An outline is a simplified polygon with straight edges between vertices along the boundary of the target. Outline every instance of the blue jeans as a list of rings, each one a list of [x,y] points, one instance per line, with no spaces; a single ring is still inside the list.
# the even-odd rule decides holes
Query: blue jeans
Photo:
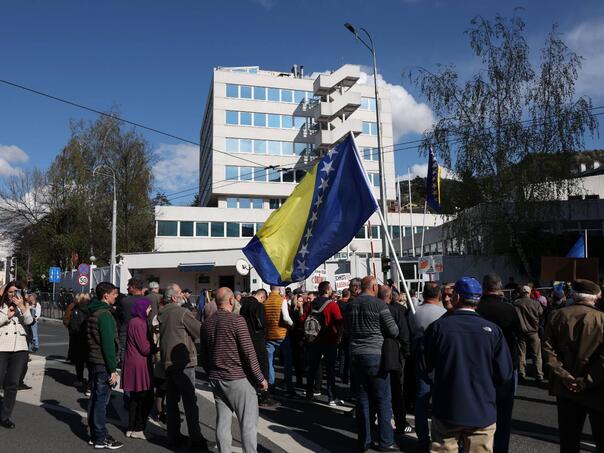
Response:
[[[92,382],[91,397],[89,401],[88,412],[88,423],[90,431],[90,437],[95,444],[102,444],[105,440],[107,436],[106,421],[106,416],[107,406],[110,400],[111,390],[108,381],[110,375],[104,367],[95,366],[91,382]]]
[[[497,420],[493,450],[494,453],[507,453],[509,448],[509,441],[511,430],[512,413],[513,409],[514,397],[517,384],[518,375],[518,371],[514,370],[512,380],[500,386],[496,390]]]
[[[389,374],[380,369],[381,359],[379,355],[352,356],[352,370],[357,387],[356,417],[357,421],[359,449],[363,449],[371,444],[372,440],[371,432],[372,420],[372,410],[377,411],[379,440],[378,444],[381,449],[393,445],[394,441],[393,429],[391,424],[392,414],[390,379]]]
[[[30,350],[36,350],[40,347],[39,346],[38,326],[37,321],[30,326],[32,335],[32,343],[30,347]]]
[[[275,350],[279,349],[282,355],[284,370],[285,385],[287,390],[293,390],[292,377],[292,356],[289,333],[283,340],[266,340],[266,347],[268,355],[268,381],[269,385],[274,385],[275,381],[274,358]]]
[[[432,383],[429,377],[419,370],[419,367],[416,366],[416,393],[415,416],[415,428],[418,439],[418,451],[421,452],[429,451],[431,442],[430,438],[428,420],[428,409],[432,392]]]

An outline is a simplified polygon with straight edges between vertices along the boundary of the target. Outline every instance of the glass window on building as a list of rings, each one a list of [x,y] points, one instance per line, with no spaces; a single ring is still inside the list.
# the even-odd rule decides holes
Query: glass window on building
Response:
[[[282,176],[283,174],[283,182],[293,182],[295,181],[294,176],[295,174],[293,170],[285,170],[287,171],[283,171]]]
[[[281,89],[281,102],[285,102],[289,103],[293,102],[293,94],[292,90]]]
[[[251,126],[252,124],[252,114],[249,112],[240,112],[240,122],[239,124],[243,126]]]
[[[207,237],[209,233],[209,226],[207,222],[196,222],[196,236],[199,237]]]
[[[266,182],[267,178],[267,171],[265,168],[257,167],[255,168],[254,169],[254,181],[261,182]]]
[[[226,202],[227,204],[227,208],[232,209],[236,208],[238,207],[238,203],[237,198],[227,198]]]
[[[157,236],[178,236],[178,221],[158,221],[157,230]]]
[[[272,155],[281,155],[281,142],[277,141],[268,141],[268,153]]]
[[[306,174],[306,171],[302,170],[296,170],[295,173],[296,182],[298,182],[302,181],[302,180]]]
[[[238,167],[236,166],[226,166],[225,175],[225,179],[230,180],[237,180],[238,178]]]
[[[371,226],[371,238],[375,239],[379,238],[379,226]]]
[[[268,173],[268,181],[271,182],[281,182],[281,170],[276,170],[274,169],[269,172]]]
[[[281,200],[277,198],[273,198],[269,199],[269,209],[277,209],[279,208],[281,204]]]
[[[266,100],[267,98],[267,91],[265,87],[254,87],[254,99],[257,100]]]
[[[282,154],[285,155],[293,155],[294,153],[293,143],[291,142],[281,142]]]
[[[360,239],[365,239],[366,235],[365,226],[363,226],[355,236],[355,238]]]
[[[248,86],[242,86],[244,85],[240,86],[240,98],[249,99],[253,98],[252,97],[252,87]]]
[[[306,124],[306,117],[298,116],[294,116],[294,126],[296,129],[300,129],[304,127]]]
[[[193,237],[193,234],[194,222],[190,221],[181,221],[180,224],[180,236],[183,237]]]
[[[227,222],[227,228],[226,233],[227,231],[227,237],[240,237],[240,233],[239,229],[240,229],[239,223],[231,222]]]
[[[253,237],[254,235],[254,224],[252,223],[243,223],[241,226],[241,236],[244,237]]]
[[[237,152],[239,151],[238,146],[238,139],[230,138],[226,138],[226,151],[229,152]]]
[[[252,151],[252,140],[248,139],[240,139],[239,144],[239,150],[240,152],[251,153]]]
[[[226,96],[232,98],[237,98],[239,97],[238,90],[238,85],[231,84],[227,84],[226,87]]]
[[[252,167],[240,167],[240,173],[239,180],[244,181],[252,181],[253,179],[253,174],[254,168]]]
[[[239,208],[244,209],[249,209],[251,206],[251,200],[248,198],[239,198]]]
[[[276,102],[280,102],[280,90],[277,88],[268,88],[268,100],[271,101]]]
[[[370,123],[366,122],[363,122],[362,125],[362,133],[365,134],[369,135],[370,133]]]
[[[238,112],[236,111],[226,111],[226,124],[229,125],[237,125],[239,124],[238,119]]]
[[[308,146],[304,143],[294,143],[294,153],[297,155],[301,156],[306,154],[306,146]]]
[[[412,231],[411,227],[404,227],[404,237],[410,237],[411,235],[411,231]]]
[[[282,128],[286,129],[290,129],[293,128],[293,117],[289,115],[282,115],[281,122],[282,120]]]
[[[224,237],[224,222],[211,222],[211,237]]]
[[[297,105],[298,104],[305,102],[305,92],[303,91],[294,91],[294,101]]]
[[[255,199],[251,199],[251,207],[254,209],[262,209],[263,207],[263,199],[257,198],[253,198]]]
[[[254,140],[253,143],[254,153],[259,154],[266,154],[267,150],[266,141],[262,140]]]
[[[264,113],[254,113],[254,126],[259,127],[266,127],[266,114]]]
[[[271,128],[280,128],[281,126],[281,116],[276,114],[268,114],[268,127]]]

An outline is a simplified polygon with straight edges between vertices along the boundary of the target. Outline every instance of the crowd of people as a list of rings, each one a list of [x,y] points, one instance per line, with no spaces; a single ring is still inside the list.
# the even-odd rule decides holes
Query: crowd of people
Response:
[[[579,452],[583,421],[589,416],[597,449],[604,449],[604,318],[600,286],[584,279],[553,290],[548,299],[530,284],[505,286],[496,274],[488,274],[481,282],[466,276],[453,283],[424,282],[421,294],[410,292],[410,300],[391,282],[381,286],[375,277],[353,278],[340,295],[327,281],[320,282],[317,291],[292,290],[274,286],[243,294],[224,287],[191,301],[190,293],[171,283],[160,293],[158,283],[129,279],[127,295],[121,295],[112,283],[99,283],[92,298],[82,293],[66,307],[64,319],[70,338],[68,358],[75,366],[77,386],[90,398],[88,408],[89,443],[96,448],[119,449],[123,444],[109,436],[106,426],[106,408],[113,389],[120,385],[129,417],[126,438],[143,439],[149,418],[166,425],[168,443],[175,447],[188,441],[181,433],[180,402],[184,409],[190,447],[204,451],[209,445],[201,432],[195,387],[197,366],[201,366],[214,395],[216,410],[216,441],[220,452],[231,452],[233,413],[239,422],[243,452],[256,452],[259,408],[288,403],[291,398],[304,398],[336,407],[354,403],[359,450],[398,451],[403,437],[416,431],[419,451],[508,452],[514,399],[518,381],[540,386],[548,380],[550,393],[556,396],[561,452]],[[27,371],[28,354],[40,346],[34,334],[40,307],[34,297],[25,298],[15,281],[5,285],[0,303],[0,382],[4,385],[0,426],[14,428],[11,416],[16,394]],[[283,379],[277,379],[276,362],[283,368]],[[513,291],[511,298],[504,295],[504,288]],[[407,422],[413,412],[414,424]]]

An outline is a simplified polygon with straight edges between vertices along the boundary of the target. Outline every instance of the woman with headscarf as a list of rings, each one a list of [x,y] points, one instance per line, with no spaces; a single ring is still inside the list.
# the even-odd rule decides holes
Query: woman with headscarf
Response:
[[[132,307],[132,317],[128,325],[127,335],[122,378],[122,386],[124,391],[130,392],[129,415],[129,422],[126,436],[131,438],[146,439],[144,432],[146,424],[153,402],[153,388],[151,376],[151,345],[148,324],[148,315],[151,310],[151,301],[145,298],[138,298]]]
[[[33,318],[29,308],[25,303],[20,290],[15,282],[10,282],[5,286],[0,303],[0,386],[4,388],[4,393],[0,415],[0,426],[10,429],[15,428],[15,424],[10,419],[15,403],[19,382],[28,361],[28,344],[26,327],[33,323]]]

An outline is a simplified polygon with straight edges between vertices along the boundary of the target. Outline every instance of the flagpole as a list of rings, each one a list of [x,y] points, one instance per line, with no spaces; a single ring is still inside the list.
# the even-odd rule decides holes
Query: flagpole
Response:
[[[415,308],[411,299],[406,280],[403,274],[398,258],[396,256],[395,250],[389,233],[388,233],[384,227],[383,231],[385,232],[385,237],[390,248],[395,257],[394,261],[397,269],[398,278],[399,282],[399,288],[403,287],[405,294],[407,298],[407,304],[410,308],[412,314],[415,314]],[[383,226],[385,220],[383,215],[379,208],[377,211]]]
[[[425,201],[424,208],[422,224],[421,246],[420,253],[420,257],[423,257],[424,253],[424,247],[425,227],[427,208],[427,201]]]
[[[414,228],[413,219],[412,199],[411,182],[411,176],[410,169],[408,166],[408,182],[409,204],[410,221],[411,227],[411,236],[412,252],[412,256],[415,257],[416,256],[415,251]]]
[[[399,239],[399,245],[400,249],[399,251],[401,258],[403,255],[402,245],[403,243],[402,237],[403,233],[401,221],[401,213],[402,209],[401,202],[401,188],[400,179],[398,182],[397,194],[398,204],[398,217]]]

